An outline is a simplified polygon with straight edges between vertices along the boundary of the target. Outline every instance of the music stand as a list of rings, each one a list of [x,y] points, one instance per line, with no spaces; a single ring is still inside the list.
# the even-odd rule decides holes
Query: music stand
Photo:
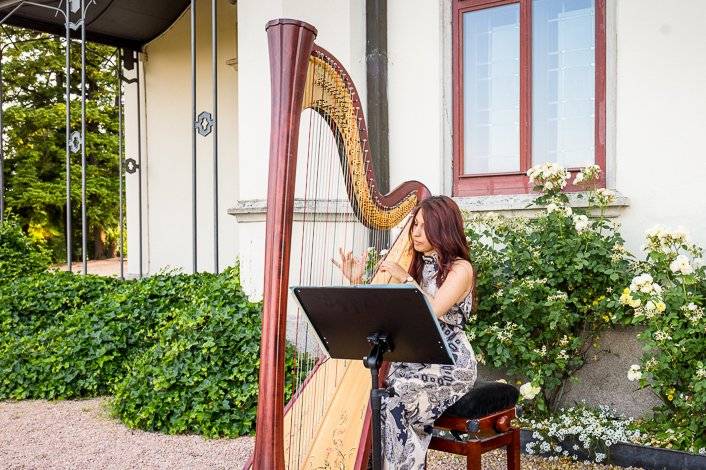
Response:
[[[373,437],[372,442],[373,470],[381,470],[381,424],[380,419],[381,399],[388,391],[380,388],[378,373],[383,360],[394,362],[405,362],[439,364],[454,364],[448,345],[437,320],[422,292],[412,285],[388,285],[332,286],[325,287],[299,286],[291,289],[323,347],[333,359],[363,359],[365,367],[370,369],[372,379],[371,396]]]

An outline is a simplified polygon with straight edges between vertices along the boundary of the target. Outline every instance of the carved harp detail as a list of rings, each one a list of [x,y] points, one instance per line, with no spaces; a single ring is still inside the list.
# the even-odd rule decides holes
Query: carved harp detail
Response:
[[[285,355],[290,337],[300,338],[300,321],[289,301],[290,273],[299,265],[299,277],[293,282],[300,283],[304,255],[293,253],[299,246],[292,241],[293,225],[298,224],[297,232],[312,221],[309,215],[294,217],[298,166],[300,132],[304,114],[315,115],[330,137],[327,144],[339,169],[328,173],[337,175],[348,209],[340,212],[338,199],[334,198],[334,215],[317,216],[324,204],[312,210],[314,229],[318,225],[319,233],[332,234],[330,239],[312,236],[310,252],[322,257],[315,264],[331,266],[332,247],[347,238],[372,246],[377,250],[391,238],[390,229],[402,229],[385,256],[407,267],[411,259],[411,250],[407,234],[408,221],[400,227],[416,204],[430,195],[428,189],[417,181],[408,181],[383,196],[376,187],[363,112],[356,89],[344,67],[327,51],[314,44],[316,29],[308,23],[287,19],[269,21],[266,27],[269,45],[272,98],[270,152],[267,201],[260,381],[255,449],[251,465],[254,469],[366,469],[370,422],[369,404],[370,376],[360,361],[338,361],[316,354],[308,340],[294,346],[297,365],[312,357],[310,367],[289,384],[295,392],[285,406]],[[359,229],[352,229],[355,236],[335,238],[338,228],[328,225],[331,218],[338,220],[339,213],[345,229],[354,221]],[[296,200],[298,211],[308,211],[310,205],[319,204],[321,198],[305,192],[304,201]],[[335,272],[308,281],[313,283],[342,283]],[[326,172],[311,172],[307,164],[306,187],[321,180]],[[389,276],[371,271],[371,283],[389,283]]]

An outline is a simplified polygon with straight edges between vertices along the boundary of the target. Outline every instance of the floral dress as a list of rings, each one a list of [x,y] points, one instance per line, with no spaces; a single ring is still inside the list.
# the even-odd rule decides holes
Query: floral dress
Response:
[[[474,353],[463,329],[464,323],[470,315],[472,303],[471,292],[463,300],[453,306],[440,320],[440,327],[445,336],[456,365],[449,365],[406,363],[392,363],[387,380],[388,390],[392,396],[383,398],[381,414],[383,445],[383,468],[391,470],[416,470],[425,468],[426,452],[430,442],[433,422],[450,406],[469,391],[474,385],[477,375],[477,365]],[[439,268],[436,258],[431,256],[424,256],[423,278],[420,286],[428,294],[432,296],[437,294],[436,277]]]

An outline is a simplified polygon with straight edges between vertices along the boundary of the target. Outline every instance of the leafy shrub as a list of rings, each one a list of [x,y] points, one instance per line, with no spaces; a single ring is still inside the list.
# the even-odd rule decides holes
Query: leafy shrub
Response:
[[[42,244],[33,240],[26,235],[14,219],[7,219],[0,224],[0,284],[3,284],[14,278],[41,272],[47,269],[51,261],[50,254]]]
[[[116,387],[113,409],[123,422],[132,427],[169,433],[193,432],[211,437],[244,435],[254,431],[257,402],[261,319],[261,306],[248,301],[240,288],[236,270],[231,270],[217,279],[210,288],[189,305],[172,312],[171,319],[163,324],[156,333],[157,340],[152,346],[132,362],[127,375]],[[289,371],[294,365],[294,356],[290,348],[287,363]],[[291,382],[287,390],[291,395]]]
[[[706,416],[703,412],[706,408],[706,320],[704,313],[706,294],[706,269],[703,265],[702,249],[690,242],[683,229],[672,230],[656,227],[647,231],[644,249],[647,258],[640,266],[639,274],[622,293],[621,301],[632,309],[631,323],[647,325],[640,337],[646,350],[640,365],[634,365],[628,373],[628,380],[639,380],[642,387],[650,387],[662,401],[653,418],[639,424],[651,437],[651,443],[696,452],[706,453]]]
[[[23,334],[13,333],[13,329],[2,329],[3,340],[0,349],[0,398],[65,398],[93,396],[110,393],[112,385],[124,375],[127,361],[151,345],[153,332],[162,319],[174,309],[187,304],[196,291],[207,285],[213,275],[201,274],[194,276],[183,274],[164,273],[140,280],[119,282],[114,280],[114,289],[108,290],[106,286],[112,282],[89,276],[78,276],[66,273],[57,273],[17,280],[18,291],[37,289],[37,294],[28,296],[25,301],[18,298],[3,314],[5,318],[34,318]],[[64,288],[66,299],[60,299],[59,292]],[[54,315],[54,320],[49,321],[47,313]],[[42,296],[42,290],[52,295]],[[11,320],[9,324],[22,322]]]
[[[67,313],[71,312],[106,295],[116,287],[117,279],[90,275],[86,276],[79,276],[66,272],[44,272],[38,274],[12,279],[0,284],[0,335],[24,336],[37,333],[63,321]]]
[[[623,319],[626,309],[618,300],[619,288],[631,275],[631,261],[623,247],[623,240],[615,225],[604,217],[604,209],[610,201],[611,194],[602,189],[589,192],[589,208],[584,210],[570,208],[566,195],[560,192],[569,174],[557,165],[550,164],[530,169],[530,178],[544,194],[536,200],[538,204],[546,204],[546,210],[535,217],[472,216],[468,220],[466,231],[477,276],[478,309],[468,328],[468,336],[479,351],[479,361],[486,361],[496,367],[505,367],[511,376],[532,382],[522,390],[541,390],[540,394],[525,395],[526,401],[538,395],[534,402],[526,404],[527,409],[541,414],[557,407],[562,395],[563,385],[584,362],[588,349],[598,338],[600,331]],[[589,167],[580,174],[584,184],[595,182],[598,175],[597,167]]]

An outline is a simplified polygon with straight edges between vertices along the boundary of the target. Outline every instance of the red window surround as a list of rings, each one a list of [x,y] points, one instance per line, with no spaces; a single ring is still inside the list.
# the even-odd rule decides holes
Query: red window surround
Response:
[[[528,193],[532,190],[525,172],[531,167],[531,104],[532,74],[531,27],[532,23],[531,12],[532,0],[454,0],[452,13],[453,63],[453,196],[469,196]],[[520,171],[509,173],[491,173],[475,175],[463,174],[463,128],[463,72],[462,56],[463,46],[462,15],[466,12],[510,4],[520,3]],[[600,185],[605,187],[605,129],[606,125],[605,60],[606,41],[605,36],[605,0],[595,0],[595,114],[596,118],[595,133],[595,162],[602,169]],[[566,191],[580,190],[568,182]],[[581,168],[569,168],[573,173]]]

